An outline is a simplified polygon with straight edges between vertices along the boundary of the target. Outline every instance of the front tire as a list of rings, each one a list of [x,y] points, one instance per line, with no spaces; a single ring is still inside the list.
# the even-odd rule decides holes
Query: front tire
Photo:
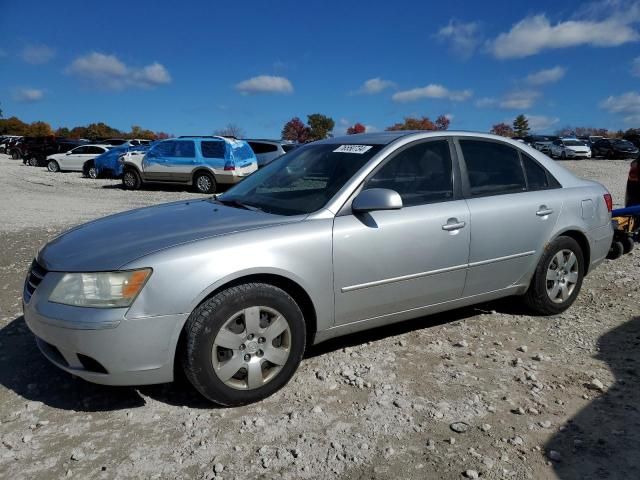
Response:
[[[198,193],[209,194],[215,193],[217,188],[215,179],[210,173],[206,172],[198,172],[194,175],[193,182],[195,189]]]
[[[129,168],[124,171],[122,178],[122,183],[124,188],[131,190],[136,190],[140,188],[142,183],[140,176],[137,171],[131,168]]]
[[[535,313],[542,315],[555,315],[563,312],[573,304],[581,288],[585,270],[583,253],[578,243],[572,237],[560,236],[547,246],[537,266],[529,288],[524,297],[525,304]]]
[[[225,406],[236,406],[255,402],[270,396],[285,385],[294,374],[302,358],[306,345],[306,325],[301,311],[294,299],[281,289],[269,284],[259,283],[248,283],[226,289],[204,302],[192,312],[184,327],[186,342],[181,361],[187,378],[202,395],[213,402]]]
[[[37,167],[39,166],[39,162],[37,158],[35,157],[30,157],[28,160],[28,165],[33,167]]]
[[[59,164],[54,160],[50,160],[47,164],[47,170],[50,172],[59,172],[60,170]]]

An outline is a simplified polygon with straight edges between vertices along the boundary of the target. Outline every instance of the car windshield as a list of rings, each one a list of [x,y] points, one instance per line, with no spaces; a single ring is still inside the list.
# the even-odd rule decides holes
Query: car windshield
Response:
[[[632,143],[626,140],[619,139],[616,139],[612,141],[612,142],[618,146],[631,147],[634,145]]]
[[[581,141],[575,140],[563,140],[563,143],[567,146],[585,146],[585,143]]]
[[[216,197],[217,202],[248,208],[253,208],[267,212],[282,215],[295,215],[311,213],[320,209],[342,188],[347,181],[377,153],[381,150],[382,145],[309,144],[280,157],[269,164],[223,194]]]

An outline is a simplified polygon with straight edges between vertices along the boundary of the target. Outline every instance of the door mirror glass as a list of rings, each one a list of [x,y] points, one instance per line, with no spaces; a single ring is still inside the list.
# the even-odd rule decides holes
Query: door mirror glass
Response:
[[[371,189],[363,190],[355,197],[352,203],[352,211],[355,213],[361,213],[384,210],[394,210],[401,209],[403,205],[402,199],[396,191],[390,189],[380,188],[373,188]]]

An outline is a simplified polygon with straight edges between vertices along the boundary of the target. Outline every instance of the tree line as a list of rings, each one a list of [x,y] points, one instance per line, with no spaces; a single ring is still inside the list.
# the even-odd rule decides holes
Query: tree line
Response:
[[[621,130],[615,131],[611,131],[605,128],[587,127],[574,127],[569,125],[556,130],[554,134],[561,137],[574,135],[579,137],[584,136],[599,136],[613,138],[621,138],[630,133],[634,133],[637,129],[629,129],[626,131]],[[519,114],[513,121],[512,125],[503,122],[493,125],[490,133],[510,138],[515,137],[525,137],[531,133],[528,120],[524,114]]]
[[[0,117],[0,135],[39,136],[50,136],[54,135],[59,137],[95,139],[102,138],[135,138],[155,140],[168,138],[173,136],[165,132],[155,132],[136,125],[133,125],[129,131],[122,131],[112,127],[102,122],[92,123],[86,126],[76,126],[72,128],[62,127],[54,130],[47,122],[37,121],[31,123],[27,123],[14,116],[5,119]]]
[[[331,136],[336,123],[332,118],[319,113],[315,113],[307,116],[307,121],[306,125],[299,117],[294,117],[284,124],[281,134],[281,139],[302,143],[310,142],[327,138]],[[406,130],[448,130],[450,123],[449,117],[441,115],[434,121],[430,120],[429,117],[424,116],[420,118],[406,117],[403,122],[394,124],[386,128],[387,131]],[[365,125],[359,122],[357,122],[346,129],[347,135],[365,133],[367,129]]]

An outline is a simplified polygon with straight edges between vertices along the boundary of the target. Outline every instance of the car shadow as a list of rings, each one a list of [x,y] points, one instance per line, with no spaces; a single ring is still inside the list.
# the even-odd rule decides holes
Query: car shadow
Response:
[[[593,390],[594,399],[566,424],[564,429],[553,436],[545,446],[547,455],[554,460],[554,470],[559,479],[589,479],[618,478],[623,479],[640,478],[640,316],[636,316],[627,322],[613,329],[601,336],[598,342],[598,358],[604,361],[615,377],[615,382],[603,393]],[[585,388],[591,387],[586,383]]]
[[[140,187],[140,191],[169,192],[175,192],[196,193],[193,187],[181,184],[158,184],[146,183]],[[108,190],[114,190],[129,191],[120,183],[116,183],[104,185],[100,188]],[[223,193],[229,189],[231,185],[218,184],[216,193]],[[208,195],[207,193],[202,195]]]
[[[197,392],[177,368],[174,383],[133,387],[116,387],[93,384],[64,372],[49,362],[40,352],[22,315],[0,329],[0,385],[28,401],[40,402],[50,407],[64,410],[88,412],[111,411],[141,407],[146,404],[145,396],[169,405],[203,409],[217,408]],[[506,313],[510,307],[510,302],[499,301],[462,308],[339,337],[308,348],[304,358],[314,358],[341,349],[473,317],[486,312],[497,311]]]

